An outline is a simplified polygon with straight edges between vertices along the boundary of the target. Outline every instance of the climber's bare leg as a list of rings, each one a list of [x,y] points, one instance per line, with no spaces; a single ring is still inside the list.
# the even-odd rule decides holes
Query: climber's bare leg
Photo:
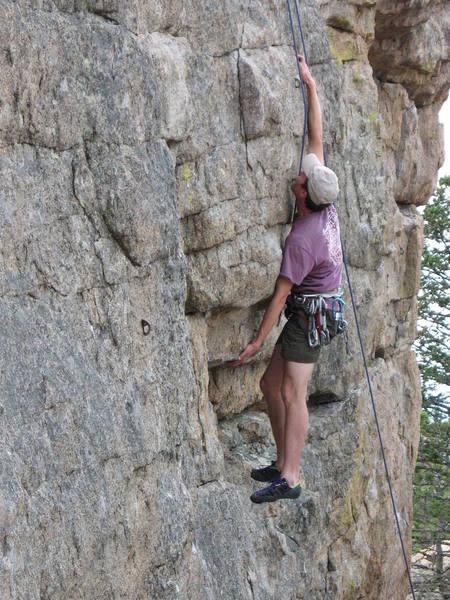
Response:
[[[281,395],[285,410],[284,443],[284,461],[281,476],[285,478],[291,486],[299,481],[299,467],[301,455],[308,429],[309,415],[307,405],[307,388],[315,363],[298,363],[290,361],[284,361],[284,375],[281,390]]]
[[[284,430],[286,418],[286,411],[281,392],[284,373],[284,366],[285,362],[281,354],[281,344],[276,344],[270,362],[260,382],[260,386],[267,404],[273,435],[276,443],[277,451],[277,464],[281,470],[284,463],[284,449],[285,445],[284,438]]]

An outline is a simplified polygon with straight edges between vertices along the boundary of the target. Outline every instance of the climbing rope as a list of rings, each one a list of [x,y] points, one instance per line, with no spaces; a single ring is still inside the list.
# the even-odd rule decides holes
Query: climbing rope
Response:
[[[302,92],[304,107],[304,121],[301,152],[299,171],[299,175],[301,174],[304,154],[305,142],[308,124],[308,105],[306,96],[305,87],[301,73],[300,62],[298,56],[299,55],[298,50],[293,19],[290,0],[287,0],[290,23],[293,35],[293,39],[296,58],[301,90]],[[300,14],[298,8],[297,0],[296,5],[299,24],[303,43],[303,32],[301,27]],[[305,58],[306,60],[306,53]]]
[[[342,239],[341,236],[341,244],[343,259],[352,305],[365,371],[379,439],[386,476],[393,508],[398,533],[413,600],[416,600],[414,588],[409,567],[395,501],[381,433],[377,413],[366,357],[355,301]],[[307,126],[308,109],[307,100],[299,62],[296,35],[292,13],[291,0],[287,0],[287,4],[290,22],[301,86],[304,105],[305,118],[300,163],[300,172],[302,167]],[[300,33],[305,61],[309,65],[307,56],[306,47],[301,20],[300,12],[297,0],[294,0],[297,18],[297,22]],[[328,166],[327,159],[324,148],[325,165]]]
[[[308,106],[305,88],[301,72],[300,63],[298,56],[298,51],[293,18],[290,0],[287,0],[288,11],[292,34],[297,65],[299,81],[303,99],[304,109],[304,118],[302,142],[300,158],[299,173],[300,176],[302,169],[306,137],[308,125]],[[296,11],[298,23],[301,35],[302,42],[306,61],[306,50],[301,23],[300,14],[297,1],[296,2]],[[296,203],[294,202],[291,213],[290,222],[292,223],[294,219],[296,210]]]

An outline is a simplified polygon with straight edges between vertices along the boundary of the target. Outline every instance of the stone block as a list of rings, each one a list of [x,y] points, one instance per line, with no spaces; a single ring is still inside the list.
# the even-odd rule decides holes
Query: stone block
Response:
[[[173,160],[165,141],[158,140],[134,147],[124,146],[109,146],[102,144],[88,144],[89,167],[94,178],[98,209],[109,232],[133,266],[145,266],[156,260],[172,255],[176,252],[179,234],[176,219],[175,181]]]
[[[268,230],[258,226],[254,226],[231,241],[203,252],[199,252],[188,256],[188,277],[187,310],[204,312],[217,307],[247,307],[269,297],[273,292],[281,261],[280,236],[280,228],[276,227]],[[251,285],[246,284],[251,280]]]
[[[187,40],[176,38],[156,32],[149,35],[141,35],[138,39],[139,46],[142,52],[149,57],[149,67],[155,78],[160,82],[159,91],[161,106],[160,120],[161,136],[167,140],[180,141],[187,137],[192,129],[194,121],[193,108],[187,82],[187,61],[190,54],[190,48]]]
[[[282,48],[271,48],[267,50],[248,50],[239,52],[239,64],[240,100],[245,134],[247,139],[251,139],[262,136],[274,137],[288,132],[299,135],[303,124],[302,116],[303,112],[299,93],[295,85],[296,63],[290,52]]]
[[[60,149],[67,149],[84,139],[96,138],[111,143],[141,143],[160,133],[159,114],[160,100],[149,60],[140,50],[135,39],[124,30],[98,20],[74,18],[57,12],[39,12],[39,19],[32,19],[32,9],[22,11],[16,4],[2,3],[1,8],[0,42],[5,49],[1,72],[1,92],[2,114],[0,118],[0,133],[5,143],[21,142]]]

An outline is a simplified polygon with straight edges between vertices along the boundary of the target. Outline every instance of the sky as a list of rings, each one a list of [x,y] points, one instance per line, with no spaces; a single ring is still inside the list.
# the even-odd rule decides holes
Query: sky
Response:
[[[444,124],[444,131],[445,153],[445,161],[443,167],[439,171],[439,177],[447,176],[450,175],[450,95],[447,101],[443,105],[439,114],[439,118],[440,122]]]

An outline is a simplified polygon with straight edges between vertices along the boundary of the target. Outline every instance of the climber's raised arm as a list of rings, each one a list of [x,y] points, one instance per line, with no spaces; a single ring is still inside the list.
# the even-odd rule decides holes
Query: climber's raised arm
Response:
[[[307,91],[308,108],[309,112],[308,125],[308,132],[309,152],[314,154],[318,157],[322,164],[324,164],[322,114],[315,81],[303,56],[299,55],[300,66],[303,80]]]

